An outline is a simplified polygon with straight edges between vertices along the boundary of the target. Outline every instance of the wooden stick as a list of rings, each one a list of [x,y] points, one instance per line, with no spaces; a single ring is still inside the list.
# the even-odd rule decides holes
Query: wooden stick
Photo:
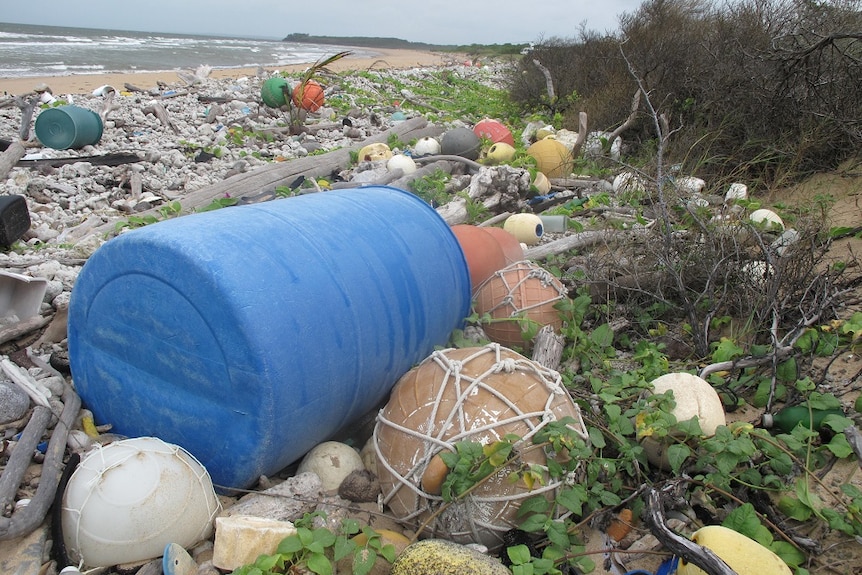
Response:
[[[24,474],[31,461],[32,455],[51,421],[52,413],[48,407],[37,406],[34,410],[28,423],[21,435],[14,450],[11,455],[0,478],[0,508],[6,509],[13,501]],[[8,518],[0,517],[0,540],[5,539],[4,521],[9,522]]]
[[[661,542],[663,546],[680,558],[699,567],[709,575],[739,575],[728,566],[725,562],[709,549],[701,546],[686,538],[677,534],[667,527],[661,495],[658,489],[650,488],[647,494],[647,505],[645,521],[653,535]]]
[[[534,347],[532,355],[532,360],[552,370],[557,370],[560,364],[565,341],[565,338],[555,332],[552,326],[544,325],[539,331],[535,339]]]
[[[21,141],[14,141],[9,146],[0,156],[0,180],[5,180],[8,174],[11,170],[25,154],[25,148]]]
[[[19,538],[32,532],[43,522],[52,503],[59,483],[63,468],[63,460],[69,431],[72,427],[80,411],[81,405],[80,398],[71,386],[67,386],[62,396],[63,408],[57,424],[53,429],[42,465],[42,471],[35,495],[29,504],[13,514],[11,518],[0,517],[0,540]]]
[[[39,315],[16,323],[8,326],[0,330],[0,344],[16,339],[31,332],[43,328],[52,318]]]

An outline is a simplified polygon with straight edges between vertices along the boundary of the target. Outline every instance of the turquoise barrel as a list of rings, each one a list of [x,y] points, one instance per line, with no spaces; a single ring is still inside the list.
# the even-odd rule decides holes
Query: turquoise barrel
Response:
[[[261,476],[274,474],[385,400],[398,378],[442,344],[470,312],[470,277],[463,253],[448,225],[432,208],[412,194],[389,186],[323,192],[185,216],[132,230],[106,242],[85,263],[74,286],[70,303],[68,348],[74,384],[98,424],[112,424],[114,432],[131,437],[154,436],[188,449],[207,469],[220,488],[247,488]]]
[[[92,110],[72,105],[67,105],[46,109],[39,113],[34,124],[34,130],[39,141],[45,146],[60,150],[81,148],[88,145],[96,145],[100,140],[103,133],[103,124],[100,116]]]

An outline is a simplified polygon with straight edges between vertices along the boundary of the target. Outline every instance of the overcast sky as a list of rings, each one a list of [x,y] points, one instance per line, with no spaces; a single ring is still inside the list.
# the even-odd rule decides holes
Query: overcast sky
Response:
[[[206,34],[278,39],[295,32],[317,35],[394,37],[411,41],[435,44],[483,44],[522,43],[553,38],[574,38],[582,22],[590,30],[601,32],[617,30],[619,14],[636,11],[641,0],[496,0],[492,2],[472,0],[427,1],[296,0],[83,0],[50,2],[3,0],[0,21],[18,23],[189,34]]]

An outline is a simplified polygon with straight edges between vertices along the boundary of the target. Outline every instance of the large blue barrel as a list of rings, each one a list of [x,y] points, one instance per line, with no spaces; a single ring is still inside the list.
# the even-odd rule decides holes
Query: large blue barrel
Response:
[[[470,279],[463,253],[448,225],[431,207],[409,193],[388,186],[326,192],[185,216],[131,231],[107,242],[88,259],[74,286],[69,311],[69,354],[75,387],[98,423],[111,423],[115,432],[129,436],[155,436],[188,449],[207,468],[216,485],[247,488],[263,474],[273,474],[302,456],[305,452],[384,400],[399,377],[441,345],[470,312]]]

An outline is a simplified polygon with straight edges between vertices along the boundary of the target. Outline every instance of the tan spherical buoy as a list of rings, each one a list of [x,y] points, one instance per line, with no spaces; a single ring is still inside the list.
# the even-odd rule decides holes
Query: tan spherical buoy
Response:
[[[547,195],[551,190],[551,184],[549,180],[545,174],[541,171],[537,171],[532,183],[532,184],[536,189],[539,193],[539,195]]]
[[[446,478],[443,461],[433,462],[443,450],[455,451],[455,442],[468,441],[489,445],[511,434],[524,438],[530,437],[551,421],[573,417],[572,430],[586,440],[586,433],[579,409],[563,386],[559,374],[507,348],[491,344],[483,347],[437,350],[397,382],[386,405],[379,413],[374,433],[378,464],[378,475],[385,505],[394,516],[419,524],[429,520],[428,532],[447,533],[447,538],[459,543],[479,542],[491,548],[500,547],[503,534],[515,526],[519,504],[537,493],[522,481],[512,482],[508,477],[522,465],[547,466],[549,455],[543,450],[524,450],[518,461],[504,466],[468,494],[452,502],[435,519],[430,519],[442,502],[442,498],[424,489],[436,491]],[[562,484],[561,480],[546,476],[543,485],[544,493],[552,499]]]
[[[404,534],[388,529],[374,529],[375,533],[379,536],[379,542],[381,546],[392,545],[395,549],[395,553],[396,557],[402,553],[410,544],[410,540]],[[390,575],[392,566],[384,557],[378,555],[368,575]],[[349,554],[337,562],[337,573],[353,573],[354,554]],[[359,549],[368,546],[368,537],[365,532],[361,532],[350,539]]]
[[[564,178],[571,174],[573,167],[573,159],[570,151],[564,144],[552,138],[546,138],[533,143],[527,150],[527,154],[534,158],[537,164],[537,169],[542,172],[549,178]]]
[[[530,261],[521,261],[504,268],[485,281],[476,292],[476,309],[480,315],[489,314],[493,321],[483,326],[485,333],[491,340],[510,347],[521,347],[528,350],[532,347],[532,343],[523,339],[521,321],[526,318],[542,326],[550,325],[557,332],[562,326],[562,320],[555,306],[557,302],[567,297],[567,292],[562,283],[545,269]]]
[[[436,454],[429,462],[422,476],[421,482],[421,486],[424,491],[432,495],[440,495],[442,491],[442,485],[446,478],[450,470],[443,460],[440,454]]]
[[[662,375],[651,382],[654,394],[661,394],[672,390],[676,405],[672,411],[677,421],[686,421],[696,417],[704,437],[712,437],[719,426],[726,425],[726,418],[722,401],[713,387],[700,377],[688,373],[681,372]],[[660,441],[644,435],[641,440],[641,444],[646,452],[648,459],[652,464],[665,469],[670,468],[666,452],[669,441]]]
[[[497,239],[481,227],[465,224],[458,224],[451,228],[464,254],[470,276],[471,284],[473,290],[477,289],[484,281],[506,265],[506,259],[502,248]]]

